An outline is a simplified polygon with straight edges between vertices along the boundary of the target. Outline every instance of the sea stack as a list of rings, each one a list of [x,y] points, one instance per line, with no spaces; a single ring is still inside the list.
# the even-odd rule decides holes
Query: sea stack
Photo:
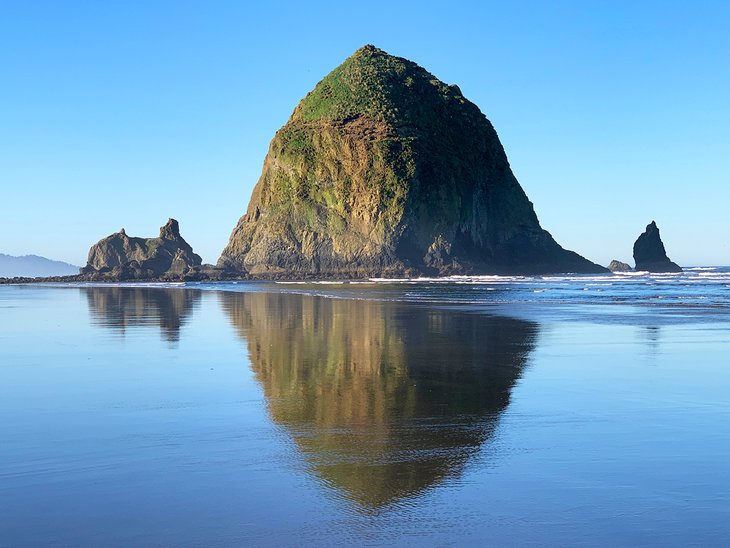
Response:
[[[540,225],[532,205],[514,176],[495,130],[476,105],[467,100],[456,85],[447,85],[416,64],[368,45],[360,49],[323,79],[297,106],[287,123],[274,136],[246,213],[236,225],[217,265],[232,273],[287,278],[398,276],[498,273],[530,274],[564,272],[597,273],[607,270],[562,247]]]
[[[682,272],[682,268],[668,258],[664,245],[660,237],[659,229],[653,220],[646,228],[645,232],[639,236],[634,245],[633,249],[633,253],[637,271],[644,271],[661,273],[668,272]]]
[[[160,229],[160,235],[156,238],[129,237],[123,229],[101,240],[90,248],[87,264],[80,272],[91,279],[183,279],[201,266],[201,257],[194,253],[192,248],[180,235],[178,222],[171,218]]]
[[[608,265],[608,269],[612,272],[628,272],[632,270],[629,264],[616,260],[612,260],[610,264]]]

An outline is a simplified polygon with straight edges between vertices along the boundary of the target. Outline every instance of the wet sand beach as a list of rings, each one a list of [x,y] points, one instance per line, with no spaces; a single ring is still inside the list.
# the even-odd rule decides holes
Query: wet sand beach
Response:
[[[698,289],[692,274],[653,286],[648,278],[629,282],[547,279],[354,284],[190,284],[184,287],[0,286],[0,430],[3,434],[0,545],[151,546],[406,544],[429,545],[726,545],[730,538],[730,441],[726,433],[730,415],[730,324],[723,301],[728,290],[722,281]]]

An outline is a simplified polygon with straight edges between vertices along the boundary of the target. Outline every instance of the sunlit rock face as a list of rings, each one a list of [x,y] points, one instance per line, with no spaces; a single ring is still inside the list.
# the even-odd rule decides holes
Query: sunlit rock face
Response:
[[[497,426],[500,414],[508,406],[511,390],[526,364],[536,336],[536,325],[519,320],[411,306],[389,302],[339,300],[287,294],[220,293],[221,301],[236,329],[246,341],[253,370],[264,391],[272,419],[288,430],[315,476],[364,508],[373,510],[412,497],[461,472],[467,460],[487,442]]]
[[[596,272],[607,270],[562,247],[540,225],[534,208],[515,177],[494,127],[475,104],[464,97],[457,85],[448,85],[416,64],[369,45],[359,49],[324,78],[298,104],[287,123],[274,135],[247,209],[232,232],[218,264],[231,272],[264,277],[296,278],[398,276],[418,274]]]
[[[178,222],[174,219],[170,219],[160,229],[160,235],[156,238],[129,237],[123,229],[102,239],[90,248],[86,267],[81,269],[81,274],[92,280],[162,279],[178,280],[197,273],[202,262],[201,257],[194,253],[192,248],[181,236]]]
[[[178,341],[180,329],[200,301],[200,291],[187,289],[144,288],[140,287],[84,287],[80,289],[86,297],[89,309],[93,318],[101,325],[109,328],[122,335],[127,329],[143,326],[159,325],[163,338],[171,342]]]

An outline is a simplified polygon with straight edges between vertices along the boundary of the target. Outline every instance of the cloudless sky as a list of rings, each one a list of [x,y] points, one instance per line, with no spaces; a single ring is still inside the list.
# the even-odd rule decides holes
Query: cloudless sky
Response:
[[[152,237],[170,216],[179,219],[182,234],[206,262],[215,262],[239,216],[244,213],[270,141],[303,96],[357,48],[369,42],[390,53],[413,60],[447,83],[456,83],[496,126],[516,176],[534,204],[542,225],[564,246],[605,265],[614,257],[632,263],[632,242],[651,220],[657,221],[670,257],[681,264],[730,264],[730,2],[617,1],[369,2],[117,1],[68,1],[0,0],[0,252],[16,255],[31,253],[85,265],[87,249],[97,240],[124,227],[130,235]]]

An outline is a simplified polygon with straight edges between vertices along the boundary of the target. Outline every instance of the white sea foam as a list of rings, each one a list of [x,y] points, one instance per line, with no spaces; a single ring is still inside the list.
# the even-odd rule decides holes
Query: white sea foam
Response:
[[[698,272],[697,275],[698,277],[707,278],[728,278],[730,277],[730,273],[724,272]]]
[[[294,280],[290,281],[280,280],[278,281],[274,281],[275,284],[282,285],[316,285],[333,286],[372,284],[374,282],[370,280]]]

